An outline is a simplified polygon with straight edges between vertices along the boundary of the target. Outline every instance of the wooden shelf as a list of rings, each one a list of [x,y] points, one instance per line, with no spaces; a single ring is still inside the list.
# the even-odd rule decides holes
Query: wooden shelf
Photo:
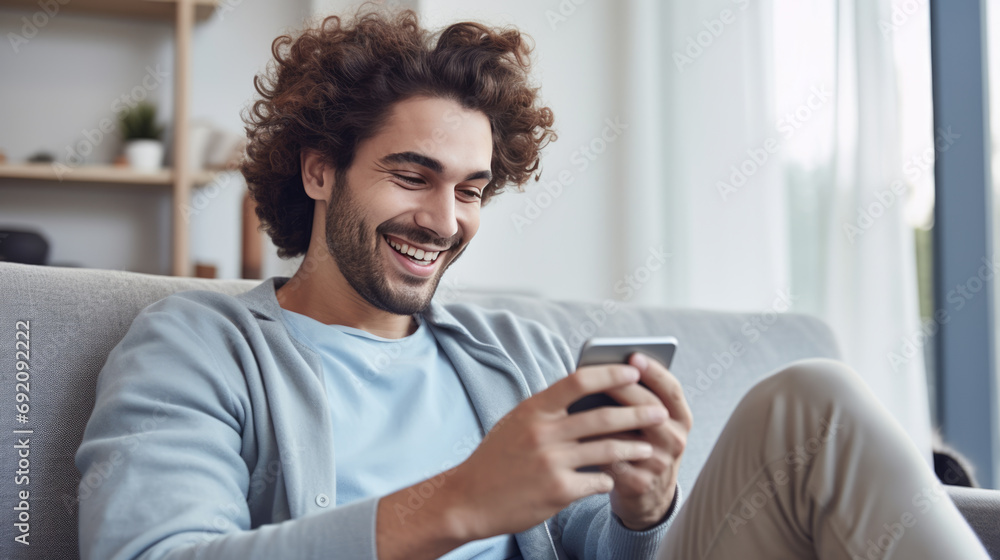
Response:
[[[160,20],[171,24],[175,18],[177,0],[72,0],[64,5],[59,1],[59,9],[75,13],[85,13],[133,18]],[[218,0],[189,0],[194,4],[196,21],[203,21],[210,17],[218,5]],[[40,11],[38,0],[0,0],[0,8],[7,8],[34,11]]]
[[[169,187],[172,200],[172,225],[171,270],[175,276],[187,276],[191,275],[189,225],[182,211],[189,200],[193,186],[210,182],[216,174],[192,171],[188,165],[192,40],[194,24],[210,17],[219,4],[219,0],[68,0],[58,0],[59,11],[89,13],[104,16],[158,20],[172,23],[174,28],[173,117],[173,138],[174,168],[146,174],[111,166],[91,166],[76,168],[64,173],[50,164],[30,165],[0,165],[0,179],[72,182],[76,184]],[[19,9],[41,14],[47,18],[56,16],[42,11],[40,0],[0,0],[0,9]]]
[[[73,168],[49,164],[0,164],[0,179],[15,179],[53,181],[65,183],[103,183],[121,185],[140,185],[170,187],[174,181],[174,172],[168,168],[153,172],[139,172],[126,167],[93,165]],[[201,171],[193,174],[192,180],[195,185],[207,184],[215,178],[216,173],[211,171]]]

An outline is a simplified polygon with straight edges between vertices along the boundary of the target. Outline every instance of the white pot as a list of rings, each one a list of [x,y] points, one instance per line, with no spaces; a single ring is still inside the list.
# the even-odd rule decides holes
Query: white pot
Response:
[[[130,167],[134,170],[142,172],[154,172],[161,169],[164,155],[164,147],[162,142],[158,140],[145,139],[127,141],[125,148],[125,155]]]

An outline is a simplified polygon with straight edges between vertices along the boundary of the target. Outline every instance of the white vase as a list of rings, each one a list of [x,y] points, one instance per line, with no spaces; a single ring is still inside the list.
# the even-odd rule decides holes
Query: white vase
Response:
[[[126,159],[133,170],[143,172],[154,172],[160,170],[162,166],[164,151],[164,147],[162,142],[158,140],[146,139],[140,139],[138,140],[131,140],[126,143],[125,150]]]

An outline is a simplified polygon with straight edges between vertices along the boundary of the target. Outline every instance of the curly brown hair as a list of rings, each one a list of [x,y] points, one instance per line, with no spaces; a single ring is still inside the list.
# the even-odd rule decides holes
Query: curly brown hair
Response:
[[[256,213],[284,259],[300,255],[308,250],[315,202],[305,194],[300,167],[300,152],[309,148],[327,156],[340,177],[352,164],[359,143],[377,134],[395,103],[417,95],[451,98],[467,109],[484,112],[492,126],[492,179],[483,192],[483,204],[510,184],[520,187],[539,169],[540,150],[555,137],[552,110],[539,106],[538,88],[529,84],[529,39],[514,28],[492,28],[473,22],[456,23],[433,35],[420,27],[415,12],[382,13],[363,8],[349,21],[330,15],[318,26],[305,29],[297,38],[283,34],[272,42],[273,60],[265,73],[253,80],[260,97],[244,116],[248,143],[240,169],[257,204]]]

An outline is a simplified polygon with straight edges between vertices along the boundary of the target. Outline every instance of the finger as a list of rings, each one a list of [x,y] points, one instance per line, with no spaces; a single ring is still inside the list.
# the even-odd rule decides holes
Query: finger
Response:
[[[541,401],[544,409],[553,412],[561,411],[565,413],[568,406],[586,395],[604,392],[608,390],[636,383],[640,375],[635,367],[624,364],[592,366],[584,367],[558,381],[548,388],[532,397]]]
[[[623,440],[609,438],[601,440],[574,445],[567,458],[568,465],[575,469],[579,467],[611,465],[622,462],[646,460],[653,456],[654,451],[653,446],[646,442]]]
[[[639,383],[635,383],[606,391],[606,393],[621,404],[627,406],[650,405],[656,405],[666,408],[661,399],[648,388]]]
[[[609,474],[614,480],[614,486],[616,491],[623,497],[639,497],[646,493],[651,484],[652,474],[646,470],[629,462],[622,461],[602,468],[602,472]]]
[[[693,423],[693,416],[683,392],[683,387],[679,381],[663,364],[640,353],[635,353],[630,358],[629,363],[637,368],[641,374],[641,380],[649,390],[656,394],[666,407],[670,414],[670,417],[690,429]]]
[[[567,502],[576,500],[591,495],[599,493],[610,493],[614,488],[615,482],[612,476],[603,472],[595,473],[575,473],[571,475],[569,485],[571,489],[570,495],[564,497]]]
[[[568,440],[576,440],[584,438],[641,429],[661,424],[668,416],[666,409],[660,403],[650,405],[615,407],[603,407],[569,415],[558,422],[557,427],[561,438]]]
[[[679,422],[671,419],[658,428],[657,435],[658,441],[654,442],[660,448],[665,450],[670,456],[679,458],[686,448],[686,446],[690,429]]]
[[[658,397],[648,389],[637,384],[633,386],[609,391],[613,398],[624,403],[643,402],[647,403],[651,401],[656,404],[629,405],[623,408],[638,408],[660,410],[662,420],[654,421],[655,413],[651,411],[645,413],[651,420],[644,426],[628,432],[619,432],[614,437],[618,437],[624,434],[638,434],[640,438],[650,442],[659,448],[671,451],[678,449],[683,450],[683,443],[686,443],[686,434],[691,428],[670,417],[669,412]]]

